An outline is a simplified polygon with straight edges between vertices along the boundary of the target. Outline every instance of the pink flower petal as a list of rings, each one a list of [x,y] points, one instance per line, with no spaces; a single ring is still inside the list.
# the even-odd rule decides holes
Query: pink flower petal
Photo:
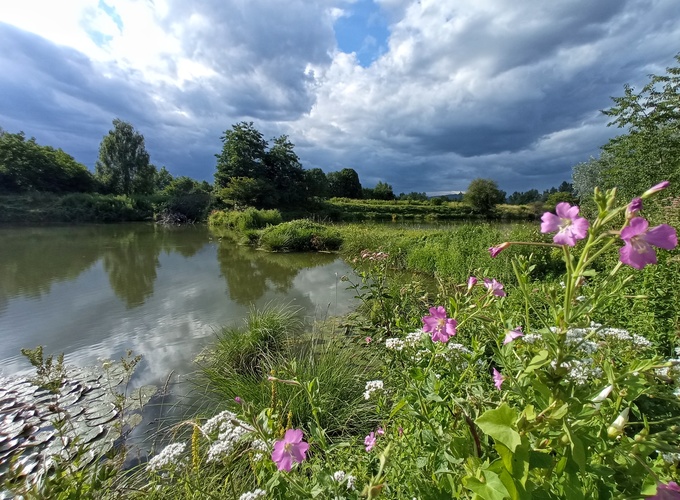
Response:
[[[493,378],[495,387],[499,390],[500,390],[504,379],[503,375],[495,368],[493,368]]]
[[[641,217],[633,217],[630,221],[628,226],[624,228],[621,232],[621,238],[625,241],[629,240],[634,237],[643,234],[647,230],[648,226],[647,220]]]
[[[676,247],[678,243],[676,231],[674,228],[666,224],[662,224],[648,230],[645,238],[648,243],[657,247],[667,250],[671,250]]]
[[[557,216],[549,212],[543,213],[542,219],[541,230],[542,233],[550,233],[558,230],[561,219]]]

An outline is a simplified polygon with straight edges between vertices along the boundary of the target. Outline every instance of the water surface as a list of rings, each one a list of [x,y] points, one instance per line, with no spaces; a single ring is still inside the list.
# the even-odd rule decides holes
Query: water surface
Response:
[[[345,313],[352,307],[352,294],[339,279],[351,269],[334,254],[271,254],[236,245],[231,240],[215,238],[204,226],[168,228],[147,224],[123,224],[63,227],[0,228],[0,375],[31,374],[33,369],[20,353],[20,348],[44,345],[46,353],[66,353],[66,363],[84,366],[96,364],[98,359],[119,359],[129,349],[144,356],[135,375],[134,384],[162,385],[171,372],[180,377],[193,372],[195,355],[214,338],[214,332],[224,325],[240,325],[250,309],[272,303],[290,303],[301,308],[306,316],[320,317]]]

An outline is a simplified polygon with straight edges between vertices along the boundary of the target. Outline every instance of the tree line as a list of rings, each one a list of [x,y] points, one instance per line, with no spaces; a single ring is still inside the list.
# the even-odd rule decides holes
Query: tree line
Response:
[[[130,123],[115,118],[112,129],[102,138],[94,173],[61,149],[39,145],[34,138],[27,138],[23,132],[10,133],[0,128],[0,193],[51,192],[59,193],[90,192],[121,195],[145,195],[160,193],[176,196],[196,194],[213,197],[226,206],[254,206],[260,208],[303,206],[309,199],[337,197],[364,199],[425,201],[429,199],[426,193],[412,192],[395,195],[391,185],[381,181],[371,188],[363,187],[356,171],[352,167],[326,173],[320,168],[304,169],[286,134],[267,141],[251,122],[239,122],[223,133],[221,152],[215,155],[217,160],[213,184],[183,176],[174,177],[165,167],[158,168],[151,163],[143,137]],[[661,180],[671,180],[671,195],[680,194],[680,67],[669,67],[664,75],[650,75],[650,81],[638,92],[626,84],[623,97],[613,97],[614,105],[603,112],[613,120],[608,124],[627,129],[626,133],[612,139],[602,147],[600,155],[573,167],[573,183],[566,182],[541,192],[533,189],[508,195],[491,179],[473,179],[465,193],[464,200],[480,211],[491,211],[497,203],[522,204],[542,203],[553,205],[561,201],[586,202],[596,185],[604,189],[617,187],[621,195],[631,197]],[[431,201],[441,203],[450,199],[442,197]],[[680,64],[680,54],[675,58]]]

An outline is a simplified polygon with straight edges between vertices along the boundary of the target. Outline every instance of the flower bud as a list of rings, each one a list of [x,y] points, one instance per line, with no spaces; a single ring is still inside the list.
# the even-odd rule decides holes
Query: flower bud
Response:
[[[628,421],[629,415],[629,409],[628,407],[623,410],[607,429],[607,436],[613,439],[619,436],[623,433],[623,430]]]
[[[613,385],[608,385],[610,386],[605,387],[596,397],[592,399],[592,402],[596,405],[594,405],[596,409],[599,409],[602,401],[604,401],[609,395],[613,389]]]
[[[510,242],[504,242],[499,245],[494,247],[491,247],[488,249],[492,258],[494,258],[502,251],[510,246]]]
[[[628,205],[626,209],[625,216],[627,220],[635,216],[642,208],[642,198],[634,198]]]
[[[661,191],[669,186],[670,182],[668,181],[662,181],[649,189],[642,194],[641,198],[644,199],[656,193]]]

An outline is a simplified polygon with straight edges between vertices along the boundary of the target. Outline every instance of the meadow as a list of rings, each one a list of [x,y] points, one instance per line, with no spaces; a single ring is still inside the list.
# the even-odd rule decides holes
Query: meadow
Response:
[[[347,317],[307,323],[288,305],[253,311],[242,326],[225,327],[199,359],[197,382],[212,400],[214,411],[189,417],[171,428],[169,445],[153,451],[148,461],[128,470],[91,466],[20,492],[28,497],[69,498],[415,498],[544,499],[571,498],[677,498],[680,455],[680,328],[679,297],[680,259],[675,220],[662,221],[663,211],[647,213],[649,202],[665,189],[664,182],[633,200],[616,200],[614,191],[595,194],[596,214],[585,216],[566,203],[543,215],[541,223],[499,226],[480,222],[437,229],[285,222],[277,212],[212,213],[211,226],[248,244],[276,251],[337,250],[355,269],[341,281],[355,291],[360,307]]]

